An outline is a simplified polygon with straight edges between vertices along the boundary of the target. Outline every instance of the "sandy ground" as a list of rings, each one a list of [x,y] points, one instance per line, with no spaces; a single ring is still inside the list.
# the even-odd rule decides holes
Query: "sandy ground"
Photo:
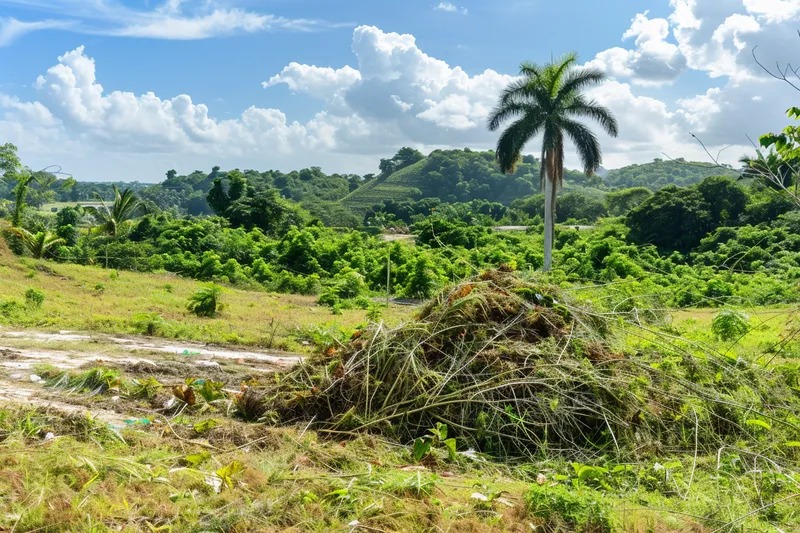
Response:
[[[86,408],[83,396],[66,394],[46,389],[36,374],[36,366],[45,364],[64,370],[103,366],[122,368],[137,374],[154,375],[160,378],[172,376],[179,381],[191,375],[208,376],[234,383],[244,376],[261,374],[285,369],[300,361],[301,356],[276,352],[242,350],[144,337],[124,337],[68,331],[46,332],[31,330],[18,330],[0,327],[0,402],[51,408],[68,413],[89,413],[96,418],[114,425],[121,425],[137,413],[123,413],[96,407]]]

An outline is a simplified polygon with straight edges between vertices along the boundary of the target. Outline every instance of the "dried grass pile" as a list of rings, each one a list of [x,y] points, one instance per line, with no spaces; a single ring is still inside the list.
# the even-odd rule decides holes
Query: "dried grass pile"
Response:
[[[604,315],[572,300],[556,287],[542,285],[509,272],[494,270],[451,287],[426,304],[415,321],[390,329],[377,323],[357,333],[347,345],[312,358],[281,377],[280,382],[262,393],[270,420],[309,423],[317,429],[338,431],[371,430],[408,442],[439,422],[446,423],[460,444],[500,457],[527,457],[554,454],[582,460],[607,454],[629,457],[699,447],[711,451],[726,443],[749,442],[778,454],[791,454],[793,450],[781,447],[786,435],[798,431],[798,373],[771,373],[750,364],[707,353],[689,352],[684,344],[646,331],[630,315]],[[625,348],[623,338],[632,333],[652,337],[635,351]]]

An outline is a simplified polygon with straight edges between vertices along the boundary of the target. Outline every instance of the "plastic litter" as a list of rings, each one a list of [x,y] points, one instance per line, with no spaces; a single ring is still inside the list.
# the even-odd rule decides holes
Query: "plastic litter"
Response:
[[[55,439],[55,437],[54,433],[50,432],[47,432],[44,438],[45,443],[51,441]]]
[[[200,355],[200,352],[196,351],[189,351],[188,349],[184,349],[181,355],[188,356],[195,356]]]
[[[129,425],[149,425],[153,423],[148,419],[144,418],[140,419],[129,419],[125,420],[125,423]]]
[[[43,378],[35,374],[31,374],[33,375],[30,375],[30,381],[34,383],[38,383],[44,380],[43,379]]]

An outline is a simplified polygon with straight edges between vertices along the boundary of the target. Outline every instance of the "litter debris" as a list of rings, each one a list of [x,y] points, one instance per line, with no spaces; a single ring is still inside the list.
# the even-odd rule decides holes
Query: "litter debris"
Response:
[[[11,374],[9,377],[9,379],[14,380],[22,380],[24,377],[24,375],[19,373],[14,373],[16,374]]]
[[[31,374],[33,375],[30,375],[30,381],[34,383],[38,383],[43,381],[43,378],[35,374]]]
[[[196,351],[189,351],[188,349],[184,349],[182,353],[180,353],[180,355],[189,356],[195,356],[200,355],[200,352]]]
[[[128,425],[151,425],[152,423],[149,419],[145,418],[141,418],[143,419],[128,419],[124,421]]]
[[[478,500],[484,502],[488,502],[489,498],[485,495],[481,493],[475,492],[469,497],[472,499]]]
[[[55,437],[54,433],[50,432],[47,432],[44,438],[45,443],[51,441],[55,439]]]
[[[221,491],[223,480],[219,476],[213,475],[207,475],[204,479],[204,483],[209,486],[213,489],[215,493],[219,493]]]
[[[540,473],[539,473],[536,479],[537,484],[540,485],[544,485],[547,480],[546,476],[544,474]]]
[[[198,367],[205,368],[212,368],[221,370],[221,366],[218,362],[210,361],[197,361],[196,363]]]

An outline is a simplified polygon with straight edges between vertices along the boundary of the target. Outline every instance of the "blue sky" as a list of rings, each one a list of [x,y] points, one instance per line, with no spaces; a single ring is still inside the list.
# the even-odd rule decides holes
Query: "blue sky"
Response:
[[[58,162],[80,179],[120,179],[159,180],[168,167],[184,172],[217,164],[225,167],[290,169],[319,164],[325,171],[368,172],[400,146],[411,145],[426,151],[440,147],[490,148],[494,139],[483,126],[488,109],[524,59],[541,62],[567,51],[578,51],[582,61],[605,70],[611,80],[591,95],[618,114],[622,128],[620,139],[604,139],[607,167],[648,161],[664,152],[673,157],[702,158],[702,151],[688,138],[688,131],[699,133],[712,147],[735,146],[724,153],[732,161],[748,149],[746,138],[784,126],[783,111],[797,100],[791,88],[771,80],[752,64],[750,49],[757,44],[766,60],[790,60],[800,41],[793,32],[800,18],[800,0],[634,0],[557,2],[537,0],[466,0],[462,2],[329,0],[0,0],[0,142],[14,142],[30,167]]]

